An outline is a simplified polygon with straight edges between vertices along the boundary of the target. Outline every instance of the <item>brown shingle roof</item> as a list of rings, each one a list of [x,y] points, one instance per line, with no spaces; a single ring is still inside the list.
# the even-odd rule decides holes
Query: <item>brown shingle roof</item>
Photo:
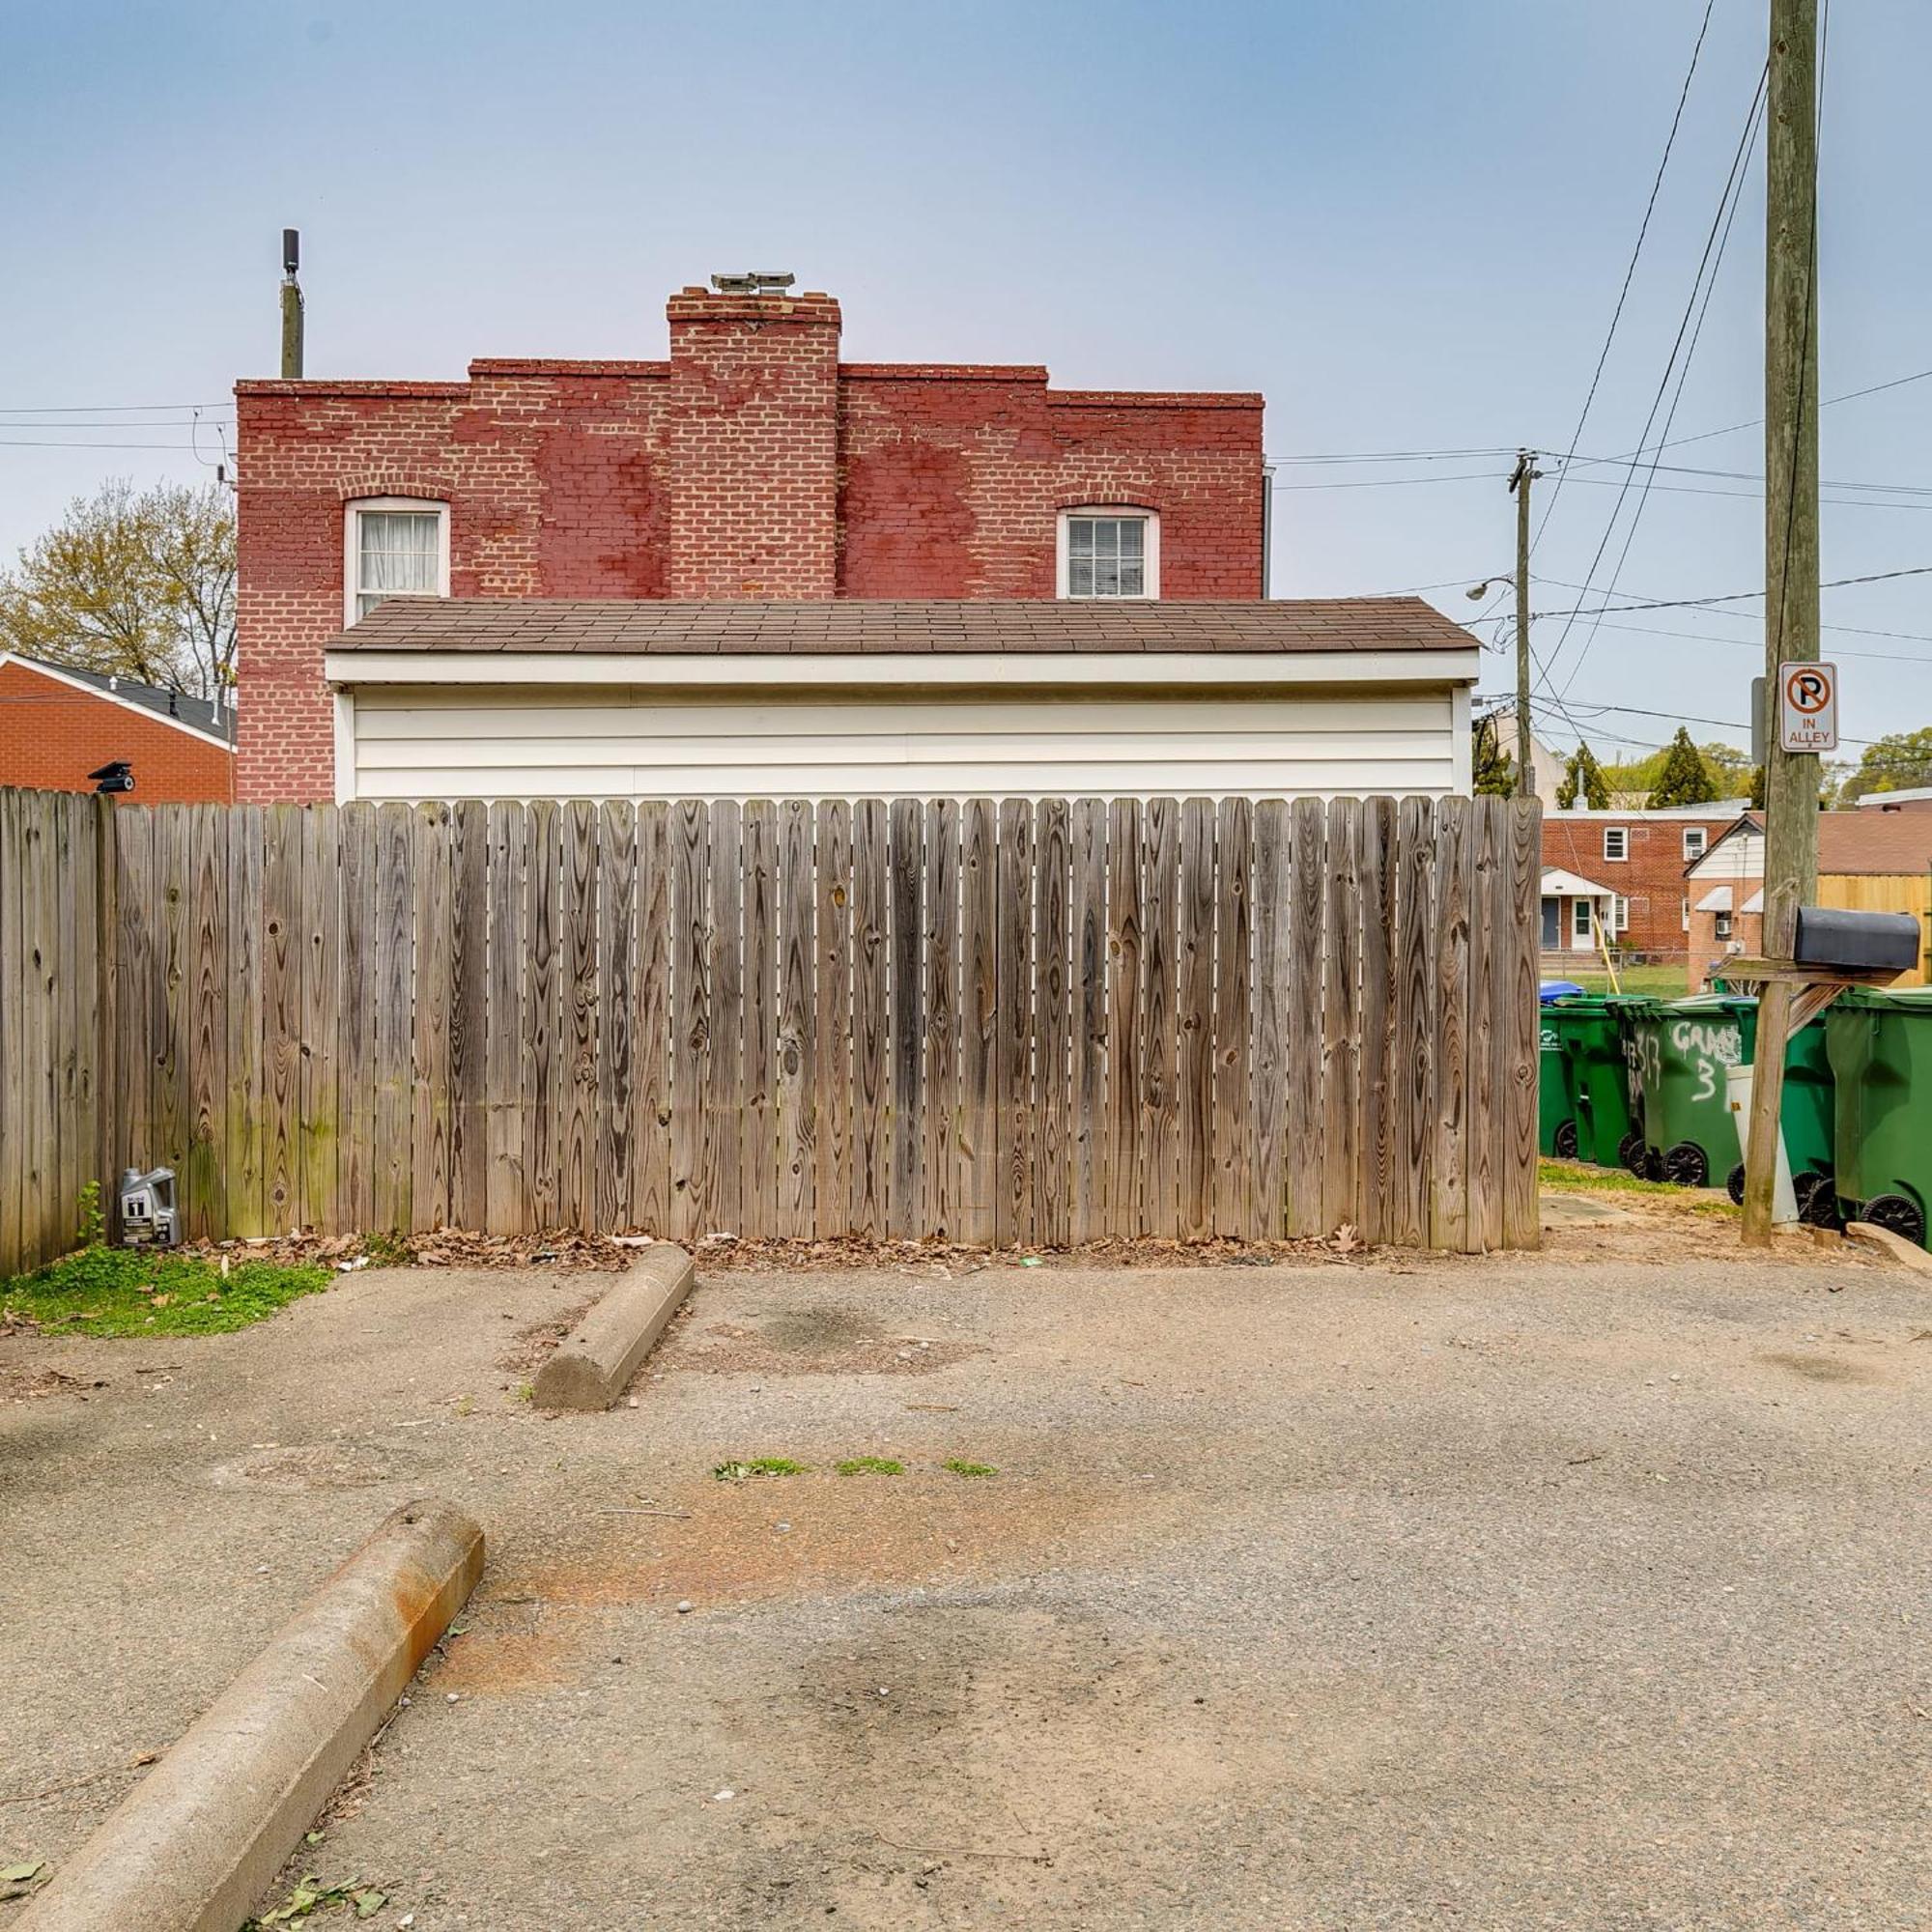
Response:
[[[327,643],[329,649],[724,655],[768,654],[1188,652],[1334,652],[1473,650],[1478,639],[1417,597],[1397,596],[1242,602],[907,601],[714,602],[393,598]]]
[[[1866,810],[1825,811],[1818,815],[1818,870],[1821,875],[1894,875],[1927,871],[1932,866],[1932,811]],[[1741,825],[1754,831],[1763,829],[1760,814],[1747,814]]]

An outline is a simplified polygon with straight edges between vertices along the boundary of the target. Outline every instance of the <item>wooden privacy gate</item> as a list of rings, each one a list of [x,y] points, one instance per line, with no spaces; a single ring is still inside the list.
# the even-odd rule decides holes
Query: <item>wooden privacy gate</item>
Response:
[[[128,1165],[175,1167],[191,1235],[458,1226],[498,1232],[639,1228],[668,1237],[861,1235],[1055,1245],[1106,1236],[1283,1237],[1355,1226],[1366,1239],[1471,1250],[1535,1244],[1537,808],[1500,800],[900,800],[117,808],[83,796],[0,791],[0,1273],[71,1246],[79,1187]]]

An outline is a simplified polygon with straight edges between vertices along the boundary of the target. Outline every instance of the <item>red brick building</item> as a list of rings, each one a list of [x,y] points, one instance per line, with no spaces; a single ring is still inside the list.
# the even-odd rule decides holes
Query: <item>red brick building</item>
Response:
[[[115,761],[125,761],[132,770],[134,803],[222,803],[234,797],[234,710],[147,685],[0,652],[0,785],[90,792],[96,789],[91,774]]]
[[[1736,820],[1747,802],[1739,800],[1660,810],[1545,811],[1541,862],[1603,888],[1614,900],[1612,947],[1662,963],[1686,960],[1690,940],[1685,872]],[[1595,952],[1595,935],[1587,927],[1592,911],[1577,912],[1578,898],[1567,898],[1554,907],[1547,896],[1543,911],[1545,951]],[[1581,933],[1573,928],[1578,919],[1587,923]]]
[[[1264,595],[1264,483],[1260,395],[1054,390],[1043,367],[843,363],[838,304],[826,295],[716,294],[690,288],[668,301],[669,357],[662,361],[476,360],[465,382],[245,381],[238,384],[241,715],[239,795],[249,800],[324,798],[333,791],[338,720],[324,675],[324,644],[390,592],[518,600],[1048,600],[1069,596],[1240,602]]]

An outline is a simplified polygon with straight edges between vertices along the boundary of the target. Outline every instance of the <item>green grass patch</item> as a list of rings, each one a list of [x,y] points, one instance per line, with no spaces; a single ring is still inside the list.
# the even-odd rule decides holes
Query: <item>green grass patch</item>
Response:
[[[1714,1200],[1705,1192],[1686,1188],[1667,1181],[1654,1181],[1630,1175],[1627,1171],[1545,1158],[1539,1161],[1538,1178],[1540,1187],[1560,1192],[1605,1192],[1667,1197],[1688,1211],[1731,1215],[1740,1211],[1727,1200]]]
[[[1679,963],[1619,967],[1617,973],[1618,988],[1623,994],[1671,999],[1685,997],[1690,991],[1686,965]],[[1612,992],[1609,977],[1600,966],[1594,970],[1565,970],[1546,976],[1569,980],[1591,994],[1604,995]]]
[[[198,1255],[94,1246],[66,1257],[34,1273],[11,1278],[0,1290],[0,1303],[47,1333],[116,1337],[201,1335],[232,1332],[269,1318],[297,1298],[327,1289],[332,1278],[329,1268],[313,1264],[288,1265],[263,1261],[235,1261],[224,1278],[218,1263]]]
[[[842,1461],[836,1464],[837,1473],[841,1476],[857,1476],[869,1475],[897,1476],[903,1473],[903,1464],[897,1460],[873,1457],[859,1457]]]
[[[711,1473],[716,1480],[737,1483],[758,1477],[786,1477],[809,1472],[809,1466],[785,1457],[762,1457],[753,1459],[726,1461],[714,1467]]]
[[[995,1466],[960,1459],[951,1459],[941,1465],[949,1472],[964,1478],[985,1478],[997,1475],[998,1471]]]

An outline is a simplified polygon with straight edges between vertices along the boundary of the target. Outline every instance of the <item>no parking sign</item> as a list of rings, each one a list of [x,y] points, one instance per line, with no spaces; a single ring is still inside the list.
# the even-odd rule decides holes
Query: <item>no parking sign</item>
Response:
[[[1780,666],[1778,679],[1780,747],[1787,753],[1811,753],[1835,752],[1838,744],[1836,719],[1836,668],[1830,663],[1791,663]]]

